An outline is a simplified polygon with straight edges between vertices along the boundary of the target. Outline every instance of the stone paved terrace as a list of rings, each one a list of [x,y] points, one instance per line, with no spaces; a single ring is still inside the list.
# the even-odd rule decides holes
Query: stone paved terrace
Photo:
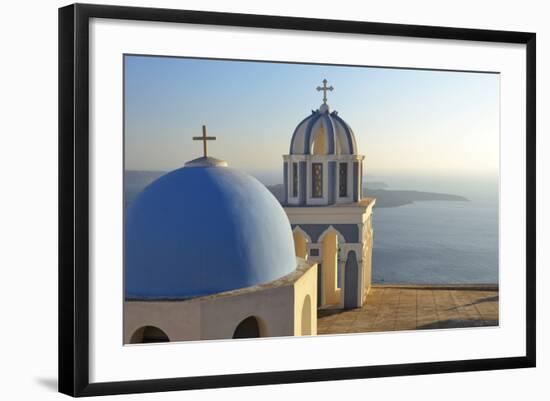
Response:
[[[369,292],[366,302],[362,308],[347,310],[330,309],[330,308],[318,310],[318,334],[329,334],[428,329],[456,328],[490,326],[498,326],[498,287],[494,285],[444,285],[440,286],[420,285],[374,285]]]

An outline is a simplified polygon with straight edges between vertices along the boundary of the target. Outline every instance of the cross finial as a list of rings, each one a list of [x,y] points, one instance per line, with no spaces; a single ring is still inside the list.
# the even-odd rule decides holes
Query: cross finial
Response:
[[[203,151],[204,157],[207,157],[207,141],[210,140],[216,140],[216,137],[211,136],[207,136],[206,131],[206,127],[204,124],[202,127],[202,136],[193,137],[193,140],[199,140],[203,141]]]
[[[333,91],[334,88],[331,86],[327,87],[327,85],[328,81],[325,79],[323,79],[323,87],[319,86],[316,88],[318,92],[319,91],[323,91],[323,104],[326,104],[327,102],[327,91]]]

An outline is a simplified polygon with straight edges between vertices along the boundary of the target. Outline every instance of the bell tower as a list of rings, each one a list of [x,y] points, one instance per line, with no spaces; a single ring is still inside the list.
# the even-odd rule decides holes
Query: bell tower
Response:
[[[372,227],[372,209],[376,200],[372,198],[363,198],[363,166],[364,156],[359,154],[353,129],[327,104],[327,93],[334,90],[334,86],[328,86],[325,78],[316,89],[323,93],[323,104],[298,124],[292,135],[289,154],[283,155],[284,195],[284,207],[293,229],[296,255],[318,263],[318,307],[356,308],[363,304],[371,284]]]

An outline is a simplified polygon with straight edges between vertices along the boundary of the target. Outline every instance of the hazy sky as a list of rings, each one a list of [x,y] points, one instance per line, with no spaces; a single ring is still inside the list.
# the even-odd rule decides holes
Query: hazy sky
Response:
[[[209,154],[227,161],[233,167],[251,172],[266,171],[282,172],[282,155],[288,153],[292,134],[298,123],[322,103],[322,94],[314,90],[325,77],[334,88],[328,95],[328,103],[354,129],[360,153],[366,156],[365,167],[368,175],[473,175],[494,176],[498,173],[499,153],[499,74],[491,74],[375,68],[230,61],[156,57],[125,56],[125,152],[126,170],[171,170],[182,166],[184,162],[202,155],[202,144],[190,138],[201,134],[201,126],[205,124],[210,135],[217,136],[217,141],[209,141]]]

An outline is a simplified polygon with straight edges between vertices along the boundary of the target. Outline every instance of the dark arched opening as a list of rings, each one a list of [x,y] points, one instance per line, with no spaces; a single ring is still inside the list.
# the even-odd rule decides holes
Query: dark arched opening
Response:
[[[359,297],[359,269],[356,254],[354,251],[350,251],[348,255],[347,260],[345,266],[345,278],[344,309],[356,308],[360,306]]]
[[[233,339],[246,338],[256,338],[260,337],[260,330],[258,322],[255,317],[251,316],[243,320],[236,328],[233,335]]]
[[[145,326],[136,330],[132,336],[130,340],[130,344],[147,343],[155,343],[168,342],[170,341],[168,337],[165,332],[158,328],[154,326]]]

